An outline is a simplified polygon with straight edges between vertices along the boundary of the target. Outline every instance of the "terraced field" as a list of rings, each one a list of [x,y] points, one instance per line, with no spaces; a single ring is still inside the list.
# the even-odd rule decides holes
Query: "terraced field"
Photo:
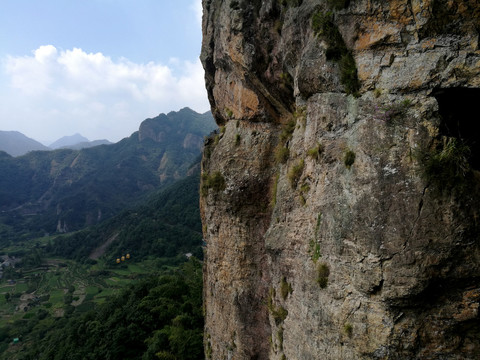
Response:
[[[83,265],[72,261],[61,259],[45,259],[44,263],[38,267],[30,269],[16,269],[15,274],[16,278],[12,280],[3,278],[0,282],[0,326],[22,319],[27,319],[43,309],[55,317],[63,316],[66,310],[70,312],[76,311],[83,312],[92,309],[96,303],[101,303],[108,297],[116,293],[123,287],[141,277],[154,271],[155,263],[151,261],[145,261],[141,263],[136,263],[131,260],[127,263],[117,264],[109,264],[99,261],[94,265]]]

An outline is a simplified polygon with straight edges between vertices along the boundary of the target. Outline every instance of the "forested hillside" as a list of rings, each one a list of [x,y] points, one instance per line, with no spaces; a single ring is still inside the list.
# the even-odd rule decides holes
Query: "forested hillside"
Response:
[[[200,217],[198,204],[199,200],[199,162],[192,169],[191,175],[152,195],[145,204],[125,211],[99,225],[84,229],[74,233],[57,236],[45,246],[44,250],[47,255],[71,259],[81,262],[86,262],[89,258],[96,257],[91,255],[98,247],[110,239],[114,239],[109,247],[105,249],[105,258],[113,262],[119,254],[131,253],[136,259],[155,258],[173,258],[183,253],[191,253],[198,258],[202,257],[202,238]]]
[[[16,360],[51,359],[203,359],[202,273],[200,260],[203,254],[199,204],[199,158],[188,171],[188,176],[150,195],[145,203],[124,211],[108,220],[72,233],[31,239],[20,239],[2,248],[1,257],[16,264],[5,267],[0,282],[0,359]]]
[[[128,285],[116,295],[111,296],[103,303],[86,312],[69,305],[72,311],[61,317],[55,316],[38,306],[27,313],[23,318],[0,327],[0,359],[32,360],[37,359],[42,360],[131,359],[157,359],[171,360],[203,359],[202,268],[200,261],[192,258],[177,269],[160,271]],[[12,345],[12,339],[16,339]]]
[[[200,153],[204,136],[212,131],[216,126],[210,113],[199,114],[190,109],[186,108],[176,112],[162,114],[155,118],[145,120],[141,125],[139,131],[115,144],[99,146],[78,151],[66,149],[51,151],[35,151],[14,159],[3,152],[0,156],[0,236],[2,242],[15,241],[23,237],[42,236],[46,234],[70,232],[100,222],[113,216],[126,208],[131,208],[150,193],[164,187],[185,176],[191,164]]]

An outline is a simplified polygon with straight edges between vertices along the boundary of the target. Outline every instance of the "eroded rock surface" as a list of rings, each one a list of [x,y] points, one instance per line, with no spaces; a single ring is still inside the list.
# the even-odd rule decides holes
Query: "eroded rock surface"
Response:
[[[214,115],[222,130],[207,140],[203,160],[201,209],[206,244],[204,290],[206,316],[205,345],[207,359],[480,359],[480,247],[480,121],[477,104],[480,99],[480,5],[474,0],[445,1],[365,0],[352,1],[270,0],[260,1],[204,0],[202,61],[206,72],[206,84]]]

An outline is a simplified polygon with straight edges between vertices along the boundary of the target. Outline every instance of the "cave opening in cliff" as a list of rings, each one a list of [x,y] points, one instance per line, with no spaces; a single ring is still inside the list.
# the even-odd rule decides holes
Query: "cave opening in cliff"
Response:
[[[440,134],[444,136],[453,137],[458,139],[470,148],[470,155],[469,162],[471,167],[476,170],[480,170],[480,88],[447,88],[437,90],[433,94],[437,101],[439,106],[439,110],[442,120],[440,127]]]

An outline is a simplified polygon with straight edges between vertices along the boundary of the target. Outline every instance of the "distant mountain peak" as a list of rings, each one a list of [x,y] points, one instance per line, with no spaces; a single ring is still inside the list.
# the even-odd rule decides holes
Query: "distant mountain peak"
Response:
[[[197,146],[200,149],[203,143],[203,138],[205,127],[217,128],[210,112],[202,114],[196,112],[188,107],[184,107],[178,111],[172,111],[167,114],[162,113],[154,118],[149,118],[143,121],[140,126],[138,135],[140,142],[148,138],[157,142],[172,141],[174,136],[179,143],[183,143],[186,138],[198,137]],[[173,129],[177,129],[173,134],[169,131]],[[191,141],[186,142],[191,143]]]
[[[56,149],[64,147],[69,147],[75,145],[79,143],[89,142],[89,140],[78,133],[69,136],[65,136],[57,140],[48,146],[51,147],[49,148]]]
[[[25,154],[30,151],[41,150],[50,150],[50,149],[37,141],[28,137],[21,133],[17,131],[0,131],[0,151],[4,151],[12,156],[20,156]]]

